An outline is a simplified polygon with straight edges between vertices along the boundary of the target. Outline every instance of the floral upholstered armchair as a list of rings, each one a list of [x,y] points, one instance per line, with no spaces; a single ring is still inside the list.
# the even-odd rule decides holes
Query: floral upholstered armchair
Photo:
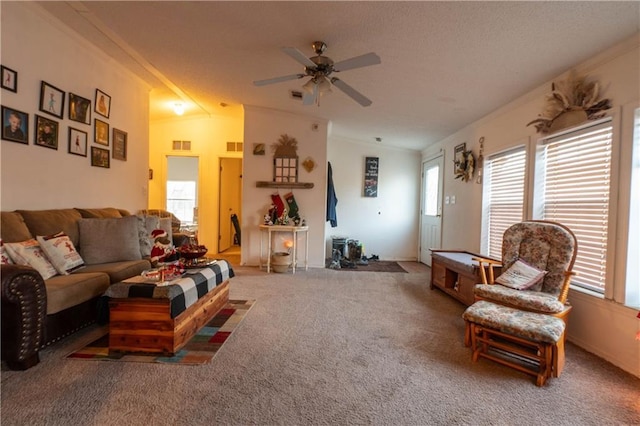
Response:
[[[481,266],[480,270],[483,282],[474,288],[475,300],[485,300],[523,310],[546,314],[562,318],[565,322],[571,308],[567,301],[571,277],[576,274],[572,271],[578,248],[578,244],[575,236],[570,229],[559,223],[548,221],[525,221],[509,227],[504,233],[502,247],[502,275],[494,280],[492,266],[497,263],[493,260],[478,257]],[[540,272],[538,279],[530,279],[531,285],[525,288],[512,285],[507,281],[502,282],[500,278],[522,264]],[[488,280],[484,272],[484,265],[488,265]],[[515,271],[517,278],[519,272]]]

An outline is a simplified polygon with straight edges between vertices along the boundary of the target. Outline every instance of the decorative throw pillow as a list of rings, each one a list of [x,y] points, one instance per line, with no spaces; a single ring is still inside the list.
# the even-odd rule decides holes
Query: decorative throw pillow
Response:
[[[524,290],[533,286],[542,280],[547,272],[548,271],[542,271],[534,267],[519,259],[515,263],[498,277],[495,282],[517,290]]]
[[[141,214],[137,214],[138,224],[138,235],[139,239],[141,256],[149,258],[154,242],[152,235],[152,231],[159,227],[159,218],[156,216],[149,216]]]
[[[56,234],[48,236],[37,236],[36,238],[42,249],[51,263],[60,274],[66,275],[84,265],[84,261],[76,250],[70,238],[63,231]]]
[[[5,249],[4,244],[2,239],[0,239],[0,263],[3,264],[12,264],[14,263],[10,257],[9,256]]]
[[[86,265],[142,259],[138,234],[138,220],[136,216],[128,216],[120,218],[88,219],[82,218],[78,222],[80,241],[80,253]]]
[[[29,240],[17,243],[6,243],[5,246],[12,260],[17,264],[31,267],[38,271],[44,280],[57,275],[57,271],[49,261],[36,240],[34,239],[29,239]]]

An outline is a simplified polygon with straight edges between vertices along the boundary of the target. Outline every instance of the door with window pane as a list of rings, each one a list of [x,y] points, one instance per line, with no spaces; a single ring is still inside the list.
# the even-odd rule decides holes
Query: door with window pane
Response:
[[[420,261],[431,266],[431,255],[430,248],[440,248],[442,227],[441,221],[442,217],[443,161],[443,156],[441,155],[423,163],[422,168],[422,190],[420,252]]]

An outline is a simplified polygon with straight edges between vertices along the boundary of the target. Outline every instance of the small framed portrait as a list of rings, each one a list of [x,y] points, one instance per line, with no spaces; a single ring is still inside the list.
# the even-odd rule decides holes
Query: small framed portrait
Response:
[[[58,148],[58,122],[38,115],[36,115],[35,126],[35,145],[37,145],[57,150]]]
[[[109,150],[97,147],[91,146],[91,165],[96,167],[109,168],[110,166]]]
[[[95,112],[106,118],[109,118],[110,112],[110,107],[111,97],[99,89],[96,89],[95,97],[94,102],[95,108]]]
[[[41,85],[40,101],[39,110],[57,117],[61,119],[63,118],[65,92],[42,80]]]
[[[2,139],[14,142],[16,142],[28,145],[28,128],[29,124],[28,122],[29,116],[28,114],[9,107],[1,106],[2,126]]]
[[[0,66],[0,73],[2,77],[1,86],[4,89],[17,93],[17,83],[18,73],[10,68],[4,66]]]
[[[88,136],[87,132],[77,129],[69,127],[69,141],[68,152],[71,154],[87,157],[87,142]]]
[[[109,146],[109,124],[105,122],[95,118],[94,135],[94,142],[102,145]]]
[[[72,93],[69,93],[69,109],[68,113],[69,119],[75,121],[83,123],[89,125],[91,124],[91,102],[90,100]]]
[[[112,139],[113,143],[112,154],[112,158],[115,159],[125,161],[127,160],[127,133],[121,130],[114,128],[113,133]]]

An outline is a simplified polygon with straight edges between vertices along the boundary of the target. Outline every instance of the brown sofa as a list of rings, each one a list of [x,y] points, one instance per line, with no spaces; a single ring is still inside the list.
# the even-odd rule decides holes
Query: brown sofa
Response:
[[[1,265],[1,307],[2,357],[11,369],[26,369],[38,363],[40,349],[96,321],[99,298],[111,284],[139,274],[152,266],[141,247],[141,237],[146,231],[139,229],[145,218],[131,215],[126,211],[113,208],[95,209],[70,208],[50,210],[20,210],[9,212],[0,212],[0,236],[4,243],[19,242],[40,236],[51,235],[62,231],[67,234],[85,262],[85,266],[67,275],[57,275],[45,280],[36,270],[27,266]]]

